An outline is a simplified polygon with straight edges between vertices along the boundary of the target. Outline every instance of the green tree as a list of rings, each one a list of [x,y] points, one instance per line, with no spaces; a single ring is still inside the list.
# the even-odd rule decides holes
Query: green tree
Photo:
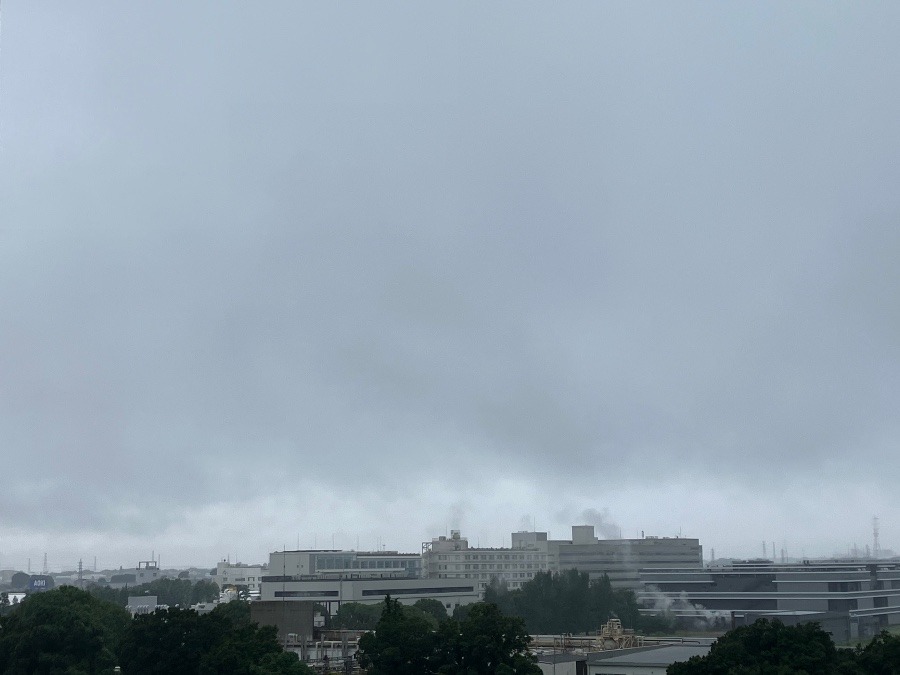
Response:
[[[252,622],[251,618],[250,605],[248,602],[240,600],[233,600],[217,605],[212,612],[213,614],[220,615],[226,618],[229,623],[234,629],[238,629],[250,626]]]
[[[890,634],[886,632],[882,632],[863,647],[857,647],[853,655],[853,660],[858,672],[874,675],[894,675],[900,671],[900,636]],[[838,650],[844,652],[849,650]]]
[[[437,635],[435,654],[432,660],[436,672],[442,675],[540,675],[541,671],[534,658],[527,650],[531,639],[525,630],[524,622],[520,618],[504,616],[496,604],[478,603],[472,606],[465,619],[460,622],[449,620],[442,623]]]
[[[71,675],[94,673],[111,673],[116,663],[116,651],[130,618],[124,609],[102,601],[74,587],[66,586],[30,596],[8,615],[0,618],[0,673],[64,673]]]
[[[503,581],[493,580],[484,593],[484,601],[490,604],[496,604],[505,615],[523,618],[528,632],[537,634],[584,633],[596,630],[610,618],[619,618],[628,628],[663,630],[670,624],[665,617],[642,617],[635,594],[629,589],[613,589],[607,575],[592,580],[588,574],[572,569],[558,573],[542,572],[518,589],[510,591]]]
[[[786,626],[778,620],[759,619],[751,625],[738,628],[727,633],[716,641],[707,655],[703,657],[693,657],[689,661],[673,664],[667,670],[667,675],[717,675],[722,674],[749,675],[824,675],[855,672],[843,655],[839,654],[830,636],[815,623],[806,623],[795,626]],[[852,651],[846,654],[852,659]]]
[[[269,626],[261,627],[244,619],[249,619],[240,607],[228,603],[227,608],[199,616],[194,610],[173,608],[135,617],[126,634],[120,650],[120,660],[124,672],[137,675],[212,675],[216,673],[228,673],[236,675],[298,675],[311,672],[306,665],[300,663],[296,654],[283,651],[277,639],[276,628]]]
[[[387,596],[381,606],[381,614],[374,633],[368,632],[359,639],[359,664],[366,669],[368,675],[426,675],[434,672],[432,667],[435,645],[435,634],[431,626],[422,613],[415,614],[405,611],[399,602]]]
[[[227,620],[221,615],[205,622],[194,610],[171,608],[143,615],[135,616],[125,636],[120,652],[120,661],[124,672],[145,675],[194,675],[198,673],[202,657],[216,646],[226,632]]]
[[[188,607],[195,604],[216,601],[219,596],[218,585],[211,581],[201,580],[195,583],[187,579],[179,579],[161,578],[145,584],[115,589],[107,586],[93,585],[88,588],[89,592],[96,597],[125,607],[129,597],[145,595],[156,596],[159,604],[174,607]]]
[[[425,614],[434,618],[437,624],[447,619],[448,615],[443,603],[439,600],[430,598],[424,598],[415,602],[412,606]]]
[[[351,602],[341,604],[332,621],[333,627],[338,629],[355,630],[375,630],[381,616],[384,604],[372,605]]]

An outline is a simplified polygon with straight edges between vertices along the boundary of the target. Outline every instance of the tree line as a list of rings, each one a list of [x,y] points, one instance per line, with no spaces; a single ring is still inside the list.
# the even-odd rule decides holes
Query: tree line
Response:
[[[104,675],[113,672],[117,665],[130,675],[211,675],[215,673],[231,673],[237,675],[310,675],[313,671],[300,662],[296,653],[282,651],[274,626],[259,626],[250,621],[249,604],[240,601],[219,605],[211,613],[200,615],[192,610],[173,607],[132,618],[123,607],[73,587],[66,587],[31,595],[7,615],[0,617],[0,670],[2,674],[36,673],[76,675]]]
[[[202,580],[194,582],[186,579],[162,578],[144,584],[116,589],[102,585],[90,585],[87,590],[90,594],[100,599],[125,607],[129,597],[147,595],[157,597],[158,604],[173,607],[178,606],[183,608],[200,603],[211,602],[219,598],[219,587],[214,581]]]
[[[386,606],[383,602],[375,605],[355,602],[346,602],[341,605],[333,617],[329,616],[327,611],[322,607],[322,612],[326,619],[326,628],[333,629],[343,629],[363,631],[371,631],[375,630]],[[449,617],[443,604],[439,600],[431,599],[421,599],[410,605],[400,605],[400,610],[413,618],[420,619],[436,629],[440,623]]]
[[[504,582],[493,581],[486,590],[484,600],[497,605],[504,614],[522,618],[530,634],[554,634],[594,632],[610,618],[619,618],[624,626],[645,633],[669,632],[674,627],[671,618],[663,616],[645,616],[641,614],[634,591],[627,589],[613,589],[607,575],[592,580],[587,573],[573,569],[556,573],[542,572],[517,589],[509,590]]]

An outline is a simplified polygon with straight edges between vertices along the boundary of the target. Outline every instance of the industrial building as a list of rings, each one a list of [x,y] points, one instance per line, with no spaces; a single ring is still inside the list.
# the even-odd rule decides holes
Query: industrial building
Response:
[[[805,561],[801,564],[777,564],[767,560],[733,562],[724,566],[701,569],[645,569],[640,573],[644,588],[638,592],[638,599],[650,613],[663,606],[679,618],[704,618],[715,612],[726,616],[736,625],[763,616],[794,622],[801,619],[818,621],[840,641],[845,633],[851,640],[870,637],[885,627],[900,624],[900,561],[852,560]],[[846,631],[836,622],[836,617],[843,617]]]
[[[422,578],[422,555],[389,551],[368,552],[333,550],[296,550],[275,552],[270,554],[268,569],[270,575],[291,576],[320,576],[327,575],[351,578],[382,575],[403,576],[414,578]]]
[[[418,554],[407,554],[395,552],[366,552],[327,550],[273,551],[270,556],[267,574],[262,577],[260,595],[261,601],[305,601],[322,604],[333,614],[345,602],[376,604],[381,602],[389,595],[404,604],[412,604],[421,599],[435,599],[441,601],[450,614],[457,606],[477,601],[479,594],[474,584],[452,579],[422,578],[422,557]]]
[[[572,527],[572,540],[549,540],[546,532],[512,532],[510,548],[472,548],[458,530],[452,530],[449,537],[441,536],[423,544],[424,573],[430,578],[470,580],[483,592],[493,578],[505,582],[510,589],[519,588],[540,572],[556,572],[573,569],[588,573],[593,579],[607,574],[614,588],[642,589],[641,569],[679,568],[702,569],[702,547],[697,539],[687,538],[647,537],[639,539],[597,539],[592,525],[577,525]]]
[[[699,570],[703,567],[702,547],[698,539],[692,538],[650,536],[637,539],[597,539],[592,525],[572,526],[572,540],[552,540],[548,542],[548,551],[556,571],[574,569],[588,573],[593,579],[607,574],[614,588],[629,588],[636,590],[643,588],[641,571],[674,567]]]
[[[452,530],[450,537],[441,536],[423,544],[422,556],[426,576],[431,579],[453,579],[463,581],[476,587],[481,595],[493,579],[504,581],[510,589],[518,588],[540,572],[551,570],[552,566],[548,550],[546,533],[528,532],[512,534],[512,548],[472,548],[458,530]]]
[[[375,604],[382,602],[388,595],[404,604],[412,604],[421,599],[436,599],[443,603],[449,614],[458,606],[478,601],[480,596],[473,584],[450,579],[423,579],[403,577],[390,577],[350,578],[340,576],[334,578],[290,577],[271,576],[263,578],[261,601],[284,601],[299,600],[315,602],[327,607],[330,613],[335,614],[342,603],[349,602]]]

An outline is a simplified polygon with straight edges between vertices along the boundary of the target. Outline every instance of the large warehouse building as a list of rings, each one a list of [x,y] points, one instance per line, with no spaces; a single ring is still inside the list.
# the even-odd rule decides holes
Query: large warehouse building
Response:
[[[714,612],[727,616],[737,624],[761,616],[781,617],[786,621],[801,618],[833,624],[836,616],[843,616],[849,639],[866,638],[889,626],[900,624],[900,561],[851,560],[806,561],[802,564],[776,564],[765,559],[697,569],[642,570],[641,578],[645,586],[637,595],[647,609],[663,606],[679,617],[704,617]]]

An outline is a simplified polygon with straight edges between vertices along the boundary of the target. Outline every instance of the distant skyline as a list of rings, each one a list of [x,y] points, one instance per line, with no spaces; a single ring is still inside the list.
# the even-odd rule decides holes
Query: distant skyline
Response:
[[[0,445],[6,478],[0,496],[0,565],[44,556],[57,568],[94,557],[128,566],[158,550],[164,563],[210,565],[228,553],[250,561],[300,539],[412,551],[451,527],[495,547],[528,522],[559,537],[590,508],[625,535],[692,536],[719,555],[754,556],[771,540],[794,555],[823,556],[871,543],[871,518],[880,516],[882,546],[900,549],[900,414],[900,5],[893,3],[575,3],[550,7],[529,3],[355,4],[52,1],[3,3],[0,43]]]
[[[435,532],[409,547],[392,545],[390,538],[376,536],[369,546],[363,538],[351,534],[303,533],[261,552],[246,552],[238,545],[209,561],[193,559],[189,562],[171,560],[161,551],[150,549],[146,555],[134,560],[113,560],[110,556],[98,555],[82,556],[71,563],[72,557],[65,552],[55,552],[62,557],[56,560],[47,557],[50,573],[76,569],[80,559],[85,570],[94,569],[95,559],[98,570],[134,566],[140,560],[160,560],[163,568],[214,567],[219,561],[226,560],[233,563],[267,563],[269,552],[281,550],[326,550],[330,549],[368,551],[386,550],[407,553],[419,553],[423,543],[442,536],[450,536],[453,530],[460,530],[462,537],[468,540],[470,547],[485,548],[510,548],[512,532],[525,531],[548,532],[548,539],[563,540],[571,539],[571,525],[595,525],[595,535],[602,539],[636,539],[646,537],[673,537],[698,538],[687,533],[659,534],[643,531],[621,531],[621,536],[603,536],[602,530],[620,529],[608,520],[609,515],[596,513],[557,530],[533,529],[525,521],[529,516],[523,516],[519,528],[493,536],[486,532],[487,537],[472,536],[463,528],[447,526],[442,532]],[[782,551],[790,559],[850,556],[855,550],[858,557],[865,557],[873,548],[872,531],[869,540],[849,542],[843,549],[819,554],[817,547],[794,549],[788,541],[769,540],[757,542],[755,550],[752,541],[739,548],[740,554],[730,550],[717,550],[700,540],[706,562],[715,551],[715,559],[730,558],[747,559],[767,557],[771,559],[774,543],[776,562],[780,560]],[[23,558],[19,565],[14,558],[0,557],[0,569],[26,569],[30,565],[32,573],[39,573],[43,565],[43,552]],[[880,541],[879,549],[883,553],[895,555],[893,548]]]

